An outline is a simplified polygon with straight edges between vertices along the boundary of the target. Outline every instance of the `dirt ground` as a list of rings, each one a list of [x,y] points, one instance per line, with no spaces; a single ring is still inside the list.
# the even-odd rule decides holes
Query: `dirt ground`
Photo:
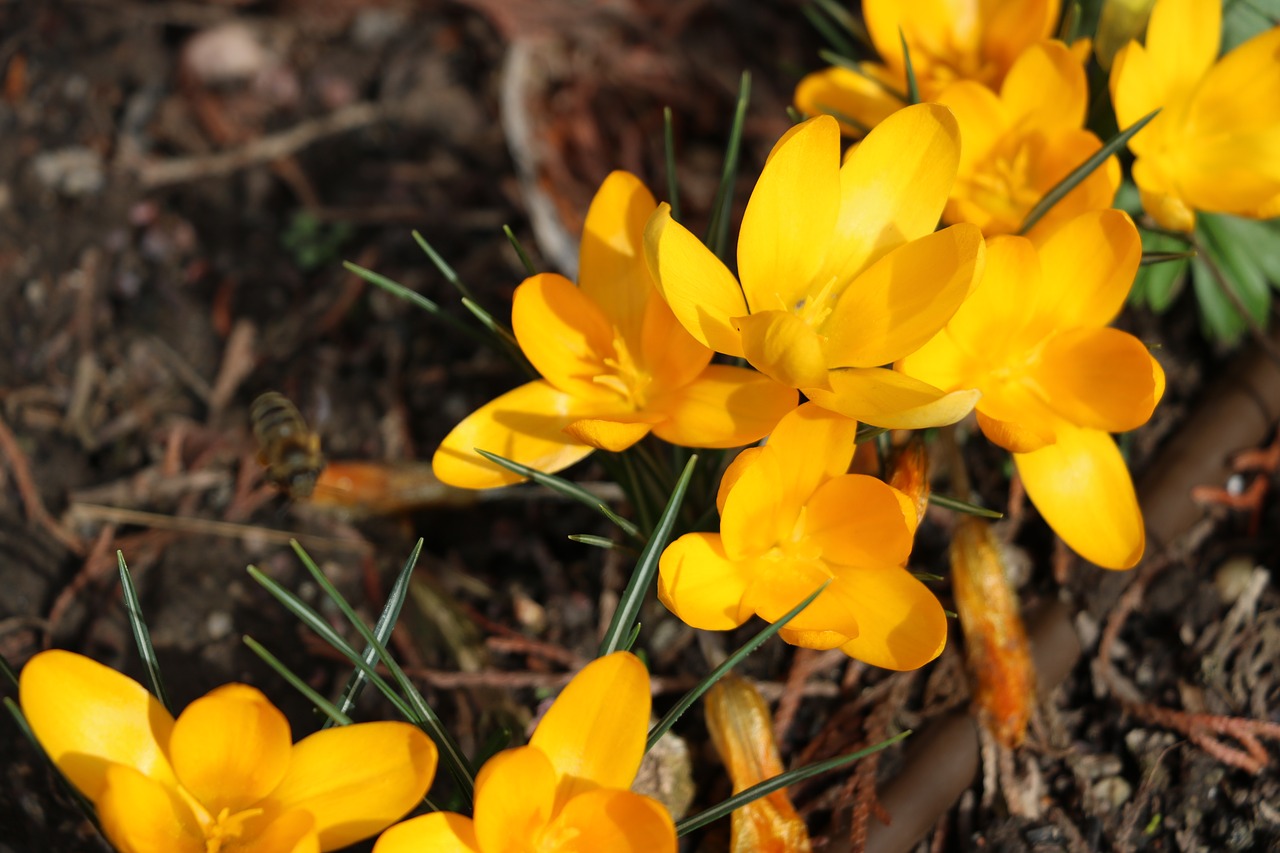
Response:
[[[342,269],[342,259],[379,271],[466,318],[454,289],[427,261],[409,232],[421,231],[490,311],[504,319],[524,269],[500,231],[508,223],[542,268],[565,268],[591,192],[613,167],[635,171],[662,197],[662,107],[673,108],[686,212],[705,222],[741,71],[753,72],[738,208],[772,143],[789,124],[785,109],[795,80],[818,65],[819,40],[794,4],[716,0],[558,0],[554,2],[350,0],[42,0],[0,3],[0,370],[0,652],[15,669],[43,646],[73,648],[140,678],[139,661],[120,600],[115,551],[121,549],[134,574],[169,688],[178,706],[231,679],[261,685],[303,734],[319,725],[306,704],[241,643],[243,634],[259,640],[324,693],[339,690],[347,671],[244,572],[252,563],[319,606],[323,598],[285,542],[294,534],[370,621],[418,536],[426,549],[395,647],[465,748],[476,752],[501,725],[520,732],[538,706],[593,650],[629,568],[626,558],[569,541],[568,534],[609,535],[600,517],[531,489],[477,506],[429,505],[415,511],[354,520],[283,499],[261,481],[246,410],[257,393],[276,388],[298,403],[333,459],[424,460],[461,416],[521,380],[500,355]],[[1024,604],[1066,603],[1084,649],[1061,685],[1047,695],[1027,746],[1015,754],[988,753],[982,773],[922,844],[925,850],[1262,850],[1280,847],[1280,774],[1276,769],[1280,597],[1270,580],[1280,549],[1273,462],[1232,485],[1263,498],[1260,511],[1215,509],[1132,574],[1107,576],[1064,555],[1028,505],[1015,523]],[[746,667],[772,699],[788,692],[777,722],[791,766],[845,753],[907,726],[921,731],[968,701],[956,642],[922,673],[893,675],[771,643]],[[0,736],[0,851],[106,850],[48,767],[9,721]],[[1159,343],[1171,384],[1161,411],[1129,445],[1140,476],[1238,365],[1204,345],[1186,297],[1168,316],[1125,318],[1142,339]],[[898,750],[858,772],[826,775],[792,790],[821,850],[846,850],[876,813],[867,792],[900,770]],[[708,670],[707,659],[742,638],[698,636],[652,602],[643,618],[659,711]],[[729,791],[695,712],[677,726],[692,751],[697,810]],[[976,482],[992,505],[1006,502],[1006,460],[976,440],[967,449]],[[931,513],[912,566],[945,577],[945,512]],[[1248,763],[1203,742],[1222,715],[1274,725],[1221,724],[1228,746],[1263,738]],[[727,821],[688,838],[685,850],[724,849]],[[1224,460],[1239,449],[1204,435],[1204,451]],[[360,710],[371,719],[389,713],[370,697]],[[579,480],[603,479],[589,463],[572,472]]]

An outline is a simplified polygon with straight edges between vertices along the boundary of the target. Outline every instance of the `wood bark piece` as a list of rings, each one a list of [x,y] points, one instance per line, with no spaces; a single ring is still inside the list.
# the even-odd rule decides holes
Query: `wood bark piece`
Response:
[[[1191,500],[1191,489],[1197,485],[1224,482],[1232,473],[1230,458],[1237,451],[1261,444],[1280,418],[1280,366],[1256,344],[1230,364],[1190,418],[1149,464],[1137,486],[1147,528],[1147,555],[1163,552],[1202,517],[1204,511]],[[873,821],[868,834],[866,853],[905,853],[927,833],[972,783],[978,768],[978,738],[975,720],[967,712],[956,712],[937,721],[911,739],[902,771],[880,791],[880,802],[893,820],[889,827]],[[1027,618],[1040,689],[1048,692],[1074,668],[1081,651],[1068,608],[1055,604]],[[1280,342],[1280,331],[1270,334],[1272,346]]]

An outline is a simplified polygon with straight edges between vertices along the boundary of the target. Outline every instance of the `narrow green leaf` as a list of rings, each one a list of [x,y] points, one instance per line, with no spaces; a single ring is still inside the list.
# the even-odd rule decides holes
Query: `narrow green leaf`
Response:
[[[461,301],[464,307],[498,340],[500,347],[512,362],[533,380],[541,376],[525,356],[511,330],[497,322],[487,310],[469,298],[463,297]]]
[[[19,678],[18,674],[11,666],[6,658],[0,654],[0,672],[15,690],[19,687]]]
[[[339,725],[350,725],[353,720],[311,687],[264,647],[251,637],[245,635],[242,640],[246,646],[298,691],[319,710],[328,717],[324,726],[326,729],[335,723]]]
[[[675,147],[672,109],[668,106],[663,109],[664,139],[664,151],[668,197],[672,219],[678,222],[682,219],[678,185],[677,164]]]
[[[647,740],[645,750],[650,750],[684,713],[718,681],[770,638],[776,634],[820,595],[832,581],[828,580],[812,593],[778,620],[761,631],[727,658],[696,686],[682,697],[650,731]]]
[[[572,541],[606,550],[612,550],[622,548],[619,543],[605,537],[587,534],[572,534],[566,537]]]
[[[726,148],[720,181],[715,198],[705,243],[712,252],[723,261],[731,215],[734,185],[736,178],[741,146],[742,132],[750,96],[751,75],[745,71],[741,74],[738,98]]]
[[[556,476],[545,473],[481,449],[477,448],[475,452],[483,457],[536,483],[581,503],[599,512],[629,536],[640,539],[640,529],[633,523],[618,515],[597,497],[579,486]]]
[[[339,609],[368,645],[375,649],[377,658],[386,666],[404,697],[413,709],[423,728],[436,741],[441,760],[470,799],[474,791],[474,772],[462,752],[439,718],[394,658],[355,612],[296,540],[291,540],[291,546],[312,577]],[[367,673],[368,668],[360,667]]]
[[[1210,260],[1218,266],[1233,285],[1252,315],[1260,324],[1265,324],[1270,303],[1270,291],[1265,273],[1258,263],[1256,255],[1263,249],[1236,239],[1228,221],[1231,217],[1202,213],[1197,218],[1197,231],[1203,238],[1199,241],[1210,256]]]
[[[1180,294],[1186,282],[1189,256],[1194,256],[1194,250],[1189,249],[1187,238],[1145,229],[1140,229],[1144,251],[1143,262],[1137,273],[1128,298],[1130,304],[1145,305],[1158,314],[1164,312]],[[1186,260],[1146,264],[1146,256],[1178,256],[1191,252]]]
[[[1057,36],[1058,40],[1070,46],[1079,36],[1079,28],[1082,17],[1082,11],[1079,1],[1068,3]]]
[[[698,458],[696,455],[690,458],[681,475],[663,513],[643,550],[630,579],[620,598],[609,627],[601,644],[597,656],[601,657],[621,649],[624,636],[632,630],[650,586],[657,573],[660,556],[666,546]]]
[[[343,267],[368,282],[375,285],[429,313],[459,331],[477,340],[483,341],[484,337],[475,329],[444,311],[438,304],[424,296],[384,276],[349,261],[343,261]]]
[[[874,52],[875,48],[868,32],[863,22],[851,14],[845,6],[835,0],[812,0],[827,16],[853,39],[869,51]]]
[[[423,236],[416,230],[412,230],[412,235],[414,239],[444,278],[459,292],[462,297],[473,299],[473,295],[470,290],[461,280],[455,271]]]
[[[48,763],[58,781],[58,783],[76,804],[88,821],[101,833],[101,827],[94,806],[62,773],[35,736],[19,705],[8,696],[2,700],[4,705],[14,720],[18,728]]]
[[[1280,287],[1280,219],[1262,221],[1222,214],[1209,214],[1224,243],[1239,247],[1243,251],[1248,253],[1252,261],[1271,285]]]
[[[326,620],[288,590],[254,566],[250,565],[247,570],[251,577],[263,587],[307,627],[342,654],[366,675],[370,682],[396,709],[405,719],[420,726],[422,722],[413,709],[371,665],[365,663],[362,656],[335,631]]]
[[[878,744],[848,755],[831,759],[781,774],[744,790],[713,807],[678,822],[676,826],[678,836],[683,836],[728,815],[737,809],[771,793],[817,775],[841,768],[901,741],[913,732],[907,730]]]
[[[1110,156],[1125,146],[1130,139],[1150,122],[1161,111],[1157,109],[1148,114],[1126,129],[1118,133],[1110,139],[1097,151],[1047,192],[1028,214],[1017,233],[1023,236],[1055,205],[1098,168],[1103,165]]]
[[[374,635],[384,646],[388,643],[409,590],[410,581],[423,547],[425,541],[420,537],[389,592],[388,598],[374,627]],[[338,708],[343,715],[349,714],[368,681],[364,673],[356,669],[349,678],[340,698]],[[363,655],[365,662],[372,666],[377,662],[376,650],[371,646],[366,646]],[[326,722],[325,727],[329,727],[337,718],[330,715],[330,722]]]
[[[1187,251],[1163,252],[1144,252],[1141,257],[1140,262],[1140,266],[1150,266],[1158,264],[1164,264],[1182,260],[1186,260],[1196,255],[1195,250],[1185,250]]]
[[[619,650],[626,651],[632,651],[639,636],[642,625],[638,621],[634,626]]]
[[[503,231],[505,235],[517,254],[528,275],[532,276],[537,274],[537,270],[531,259],[509,225],[503,224]]]
[[[920,91],[914,70],[909,47],[906,40],[904,32],[900,26],[899,32],[907,83],[907,102],[909,106],[921,103]]]
[[[801,8],[802,13],[814,29],[832,48],[843,56],[852,58],[857,56],[858,52],[856,46],[840,28],[821,9],[817,3],[808,3]]]
[[[983,507],[955,498],[935,493],[931,493],[927,499],[930,504],[965,514],[984,518],[999,519],[1004,517],[1003,513]]]
[[[124,603],[136,644],[153,693],[170,714],[175,714],[164,685],[159,664],[141,608],[136,589],[122,552],[117,550],[118,567],[122,588]]]
[[[869,440],[875,439],[889,432],[888,428],[872,426],[865,424],[860,424],[857,429],[855,436],[855,444],[861,444]]]

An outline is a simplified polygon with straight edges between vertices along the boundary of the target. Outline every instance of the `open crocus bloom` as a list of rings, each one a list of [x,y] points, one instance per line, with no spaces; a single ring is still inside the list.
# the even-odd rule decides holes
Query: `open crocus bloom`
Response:
[[[884,63],[860,62],[862,73],[835,66],[806,76],[798,86],[794,97],[799,111],[811,115],[830,113],[842,119],[844,132],[858,137],[906,104],[907,81],[902,43],[905,37],[922,101],[930,101],[956,80],[973,80],[993,90],[999,88],[1010,68],[1026,48],[1050,36],[1060,14],[1058,0],[864,0],[863,9],[868,33]]]
[[[1146,536],[1130,475],[1110,433],[1131,430],[1147,421],[1164,390],[1164,373],[1138,338],[1107,326],[1122,307],[1141,257],[1140,238],[1130,218],[1119,210],[1084,213],[1052,233],[1039,247],[1022,237],[1004,236],[989,240],[986,272],[980,285],[939,336],[897,365],[899,370],[946,388],[978,387],[984,393],[977,407],[978,424],[990,440],[1011,451],[1028,495],[1052,528],[1073,549],[1099,566],[1117,569],[1132,567],[1141,557]]]
[[[512,331],[526,356],[543,377],[506,393],[472,413],[445,438],[432,461],[439,480],[461,488],[487,488],[518,482],[523,478],[477,455],[476,447],[550,474],[567,467],[598,449],[622,451],[650,433],[675,445],[710,448],[736,447],[760,440],[797,401],[796,392],[746,368],[711,364],[712,350],[686,333],[654,287],[640,247],[645,225],[657,203],[637,177],[617,170],[606,178],[588,210],[581,250],[579,287],[557,274],[538,274],[524,281],[514,293]]]
[[[1196,209],[1265,219],[1280,213],[1280,63],[1280,27],[1273,28],[1249,40],[1215,63],[1220,46],[1222,7],[1220,0],[1158,0],[1152,11],[1144,45],[1132,41],[1115,56],[1110,79],[1111,93],[1119,126],[1127,127],[1158,107],[1163,111],[1128,142],[1136,158],[1132,169],[1145,211],[1167,230],[1193,231]]]
[[[618,652],[592,662],[573,678],[539,723],[528,746],[506,750],[489,759],[477,776],[474,819],[453,813],[438,812],[406,821],[387,830],[376,843],[373,853],[555,853],[559,851],[604,851],[630,853],[675,853],[676,833],[670,814],[657,801],[629,791],[643,756],[651,703],[648,674],[639,659],[629,652]]]
[[[907,355],[930,338],[954,313],[981,272],[984,247],[979,229],[966,223],[933,232],[954,179],[959,150],[958,129],[949,109],[924,103],[901,110],[874,130],[841,166],[839,129],[834,119],[822,115],[790,129],[774,147],[748,203],[738,240],[739,283],[724,265],[661,205],[651,219],[645,234],[645,250],[659,288],[679,320],[694,338],[722,353],[746,358],[755,368],[833,411],[882,427],[919,428],[955,422],[971,410],[978,395],[967,391],[950,394],[882,367]]]
[[[376,833],[404,815],[422,799],[434,776],[438,755],[434,744],[417,728],[400,722],[372,722],[324,730],[292,744],[288,721],[257,689],[241,684],[224,685],[189,705],[176,721],[150,693],[134,681],[86,657],[54,649],[36,655],[21,670],[20,703],[34,734],[57,767],[96,807],[104,833],[120,853],[219,853],[308,853],[339,849]]]
[[[916,669],[941,653],[946,637],[946,620],[938,600],[904,566],[911,549],[916,512],[911,498],[871,476],[846,473],[855,450],[856,422],[808,402],[783,418],[764,447],[744,450],[725,473],[717,501],[721,516],[720,533],[688,533],[666,548],[659,563],[659,598],[688,625],[708,631],[737,628],[754,614],[774,622],[830,580],[823,592],[780,631],[782,638],[794,644],[817,649],[840,648],[852,657],[886,669]]]
[[[945,89],[936,100],[953,110],[963,139],[957,179],[943,216],[947,222],[970,222],[978,225],[986,236],[1017,232],[1033,207],[1066,176],[1101,148],[1102,142],[1090,131],[1082,129],[1087,109],[1088,87],[1083,65],[1062,42],[1047,41],[1029,48],[1011,68],[998,95],[978,82],[960,81]],[[1110,207],[1121,178],[1118,161],[1112,156],[1048,211],[1029,233],[1035,239],[1082,212]]]

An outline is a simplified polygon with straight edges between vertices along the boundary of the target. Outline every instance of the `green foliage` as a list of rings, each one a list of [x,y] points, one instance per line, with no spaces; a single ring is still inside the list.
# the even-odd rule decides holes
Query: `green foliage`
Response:
[[[343,248],[355,233],[355,227],[348,223],[340,222],[326,224],[306,210],[298,210],[291,218],[281,236],[281,245],[292,254],[295,264],[301,269],[308,272],[333,263],[339,260]]]

